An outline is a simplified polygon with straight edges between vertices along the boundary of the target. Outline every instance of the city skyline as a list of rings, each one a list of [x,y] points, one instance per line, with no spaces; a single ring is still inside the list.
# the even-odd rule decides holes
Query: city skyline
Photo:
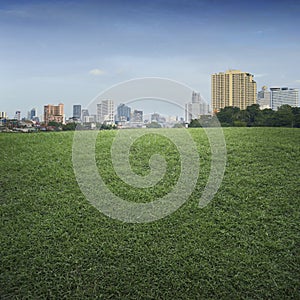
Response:
[[[0,80],[0,109],[12,117],[17,110],[25,113],[33,107],[41,107],[45,104],[64,102],[67,116],[72,114],[72,104],[79,103],[84,107],[97,95],[114,84],[134,78],[145,77],[160,77],[173,79],[188,85],[200,93],[210,105],[210,75],[221,70],[234,69],[246,70],[253,74],[259,90],[262,86],[286,86],[299,89],[300,85],[298,54],[300,50],[298,36],[300,4],[295,1],[254,1],[248,2],[234,1],[153,1],[149,2],[135,1],[120,1],[82,2],[78,1],[58,2],[33,0],[0,2],[0,29],[2,41],[0,52],[1,61]]]

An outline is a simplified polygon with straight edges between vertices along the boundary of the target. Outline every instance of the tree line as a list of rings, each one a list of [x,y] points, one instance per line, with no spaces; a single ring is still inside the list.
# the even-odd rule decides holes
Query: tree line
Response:
[[[261,110],[258,104],[254,104],[250,106],[248,106],[244,111],[237,107],[226,107],[221,109],[216,115],[222,127],[289,127],[300,128],[300,107],[292,107],[289,105],[283,105],[279,107],[277,111],[270,109],[265,109]],[[205,124],[209,125],[214,117],[201,116],[199,120],[191,120],[189,127],[205,127]]]

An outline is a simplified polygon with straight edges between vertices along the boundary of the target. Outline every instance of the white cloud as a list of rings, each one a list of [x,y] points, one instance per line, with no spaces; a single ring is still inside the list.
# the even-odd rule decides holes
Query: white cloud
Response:
[[[254,77],[259,78],[264,77],[269,75],[267,74],[254,74]]]
[[[300,79],[294,81],[297,83],[300,83]]]
[[[105,74],[105,71],[97,68],[95,69],[93,69],[89,71],[89,74],[96,76],[100,76]]]

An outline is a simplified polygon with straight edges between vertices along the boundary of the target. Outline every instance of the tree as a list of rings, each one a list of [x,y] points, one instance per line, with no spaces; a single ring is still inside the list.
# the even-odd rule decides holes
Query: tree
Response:
[[[294,116],[294,122],[293,127],[295,127],[300,128],[300,107],[292,107],[292,112]]]
[[[201,125],[198,119],[192,119],[188,126],[190,128],[194,128],[201,127]]]
[[[232,126],[234,125],[234,121],[240,111],[240,108],[236,107],[224,107],[226,108],[222,108],[217,114],[217,116],[221,125],[225,127]]]
[[[246,114],[247,120],[246,118],[247,124],[247,126],[252,127],[250,126],[254,126],[258,125],[256,124],[259,119],[260,115],[261,115],[261,111],[258,104],[252,104],[251,106],[247,106],[246,110]]]
[[[279,107],[275,114],[276,115],[276,119],[275,126],[282,127],[293,127],[294,123],[294,115],[292,109],[293,108],[289,105],[283,105]]]

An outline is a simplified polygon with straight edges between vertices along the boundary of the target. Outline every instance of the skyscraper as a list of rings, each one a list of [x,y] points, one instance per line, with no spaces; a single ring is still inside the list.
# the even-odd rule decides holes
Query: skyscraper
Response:
[[[286,104],[295,107],[299,106],[299,93],[298,89],[291,88],[285,87],[272,87],[271,89],[270,87],[271,93],[271,109],[276,110],[281,106]]]
[[[81,119],[81,105],[73,105],[73,118],[79,120]]]
[[[185,104],[185,121],[189,123],[192,119],[196,119],[200,117],[202,115],[208,115],[209,113],[209,106],[201,97],[200,93],[193,91],[192,94],[192,102]]]
[[[21,111],[16,111],[15,114],[15,119],[19,121],[20,121],[21,117]]]
[[[131,108],[124,104],[120,104],[117,108],[117,121],[130,121],[131,113]]]
[[[97,120],[99,123],[112,124],[114,123],[114,104],[113,100],[102,100],[100,104],[99,102],[97,105]]]
[[[30,120],[33,120],[36,116],[37,118],[37,113],[36,108],[32,108],[30,112]]]
[[[55,122],[60,123],[64,123],[64,104],[61,103],[56,106],[54,105],[45,105],[44,108],[44,122],[47,124],[52,121]]]
[[[262,109],[271,108],[271,92],[269,91],[268,90],[266,86],[263,86],[261,90],[261,91],[258,92],[257,99],[257,104],[259,104],[261,110]]]
[[[257,88],[256,83],[253,79],[253,75],[249,73],[243,72],[239,70],[229,70],[225,72],[216,73],[211,76],[211,91],[212,103],[213,111],[216,112],[223,108],[227,106],[238,107],[241,109],[246,109],[246,107],[256,103],[257,92]]]

